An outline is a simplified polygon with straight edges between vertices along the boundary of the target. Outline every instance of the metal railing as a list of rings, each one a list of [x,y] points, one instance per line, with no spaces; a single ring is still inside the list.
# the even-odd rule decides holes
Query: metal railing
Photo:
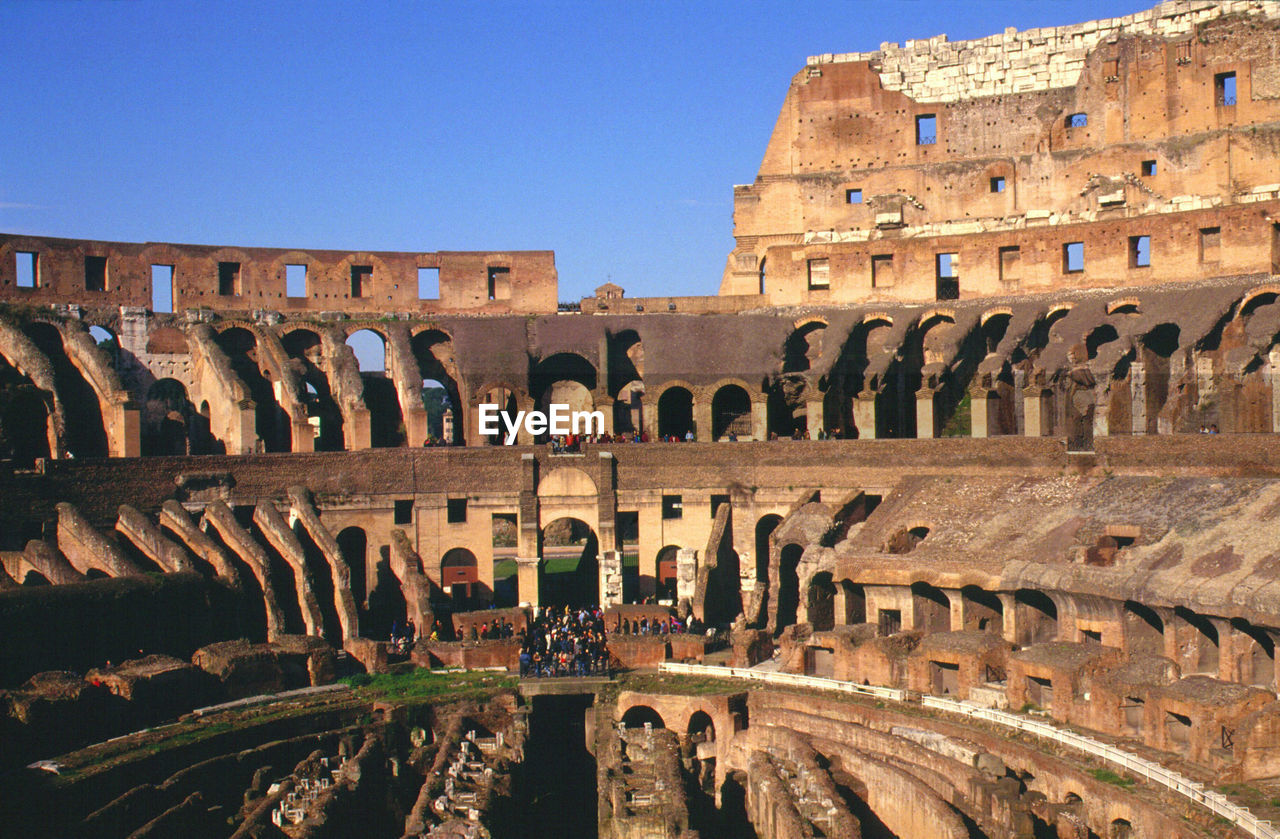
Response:
[[[1231,802],[1227,797],[1167,768],[1097,740],[1042,722],[1011,713],[935,696],[924,695],[919,700],[923,707],[982,720],[1045,738],[1100,758],[1130,773],[1161,785],[1204,807],[1257,839],[1280,839],[1280,831],[1268,821],[1260,819],[1247,809]],[[901,702],[909,701],[906,690],[844,682],[827,678],[741,668],[671,663],[662,663],[660,671],[690,675],[732,678],[772,684],[807,687],[844,693],[865,695]]]

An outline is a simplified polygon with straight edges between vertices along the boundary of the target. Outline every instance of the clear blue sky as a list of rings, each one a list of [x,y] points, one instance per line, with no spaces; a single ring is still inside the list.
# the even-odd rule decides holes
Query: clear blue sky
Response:
[[[790,79],[813,53],[875,50],[881,42],[948,34],[953,40],[1132,13],[1154,2],[1060,0],[844,2],[799,4],[751,2],[435,3],[336,3],[41,2],[2,0],[0,70],[6,92],[0,111],[0,231],[115,240],[379,250],[554,249],[562,300],[577,299],[610,278],[634,295],[715,294],[731,242],[732,185],[753,180]]]

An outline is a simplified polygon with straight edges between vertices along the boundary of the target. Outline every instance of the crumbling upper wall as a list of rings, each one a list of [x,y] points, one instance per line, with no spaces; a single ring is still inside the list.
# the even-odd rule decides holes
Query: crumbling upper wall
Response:
[[[429,252],[407,253],[228,247],[158,243],[124,243],[0,234],[0,300],[39,305],[60,303],[96,307],[152,307],[152,267],[172,268],[172,311],[201,308],[223,311],[257,310],[445,313],[449,312],[518,313],[555,312],[557,305],[557,274],[552,251]],[[438,297],[419,298],[419,268],[438,270]],[[305,294],[289,297],[286,282],[287,266],[305,266]],[[34,270],[29,287],[19,287],[18,254],[34,254]],[[101,275],[88,261],[106,259]]]

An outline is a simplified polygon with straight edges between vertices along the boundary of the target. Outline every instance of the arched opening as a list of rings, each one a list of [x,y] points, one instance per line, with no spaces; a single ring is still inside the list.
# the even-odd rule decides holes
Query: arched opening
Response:
[[[1180,606],[1175,608],[1175,615],[1178,620],[1178,647],[1181,660],[1179,662],[1184,675],[1208,675],[1216,678],[1219,674],[1220,662],[1220,642],[1218,630],[1213,621],[1186,608]]]
[[[121,349],[117,336],[111,331],[101,326],[91,325],[88,331],[100,350],[106,354],[113,369],[119,370]]]
[[[544,606],[562,606],[581,607],[598,605],[599,591],[598,537],[588,524],[576,518],[564,517],[550,522],[540,531],[539,602]]]
[[[691,391],[679,386],[672,386],[663,392],[658,403],[658,434],[663,439],[684,440],[694,430],[693,415],[693,401]]]
[[[185,386],[175,379],[167,378],[154,382],[148,390],[141,417],[143,454],[180,456],[207,453],[213,448],[208,424],[196,411],[187,394]]]
[[[103,569],[96,567],[92,567],[87,569],[84,575],[86,580],[91,580],[108,579],[111,577]]]
[[[11,459],[18,468],[31,468],[37,458],[49,458],[51,454],[50,430],[52,413],[53,395],[37,387],[30,378],[22,374],[0,355],[0,459]]]
[[[1131,600],[1124,603],[1125,642],[1130,653],[1140,652],[1152,655],[1163,655],[1164,645],[1164,621],[1154,610],[1140,603]]]
[[[363,387],[364,402],[370,413],[370,434],[372,447],[393,447],[403,445],[405,441],[405,424],[397,390],[386,368],[386,345],[384,336],[374,330],[362,329],[354,332],[346,339],[347,345],[351,347],[358,361]]]
[[[558,353],[538,362],[533,368],[530,376],[531,392],[536,404],[545,412],[553,404],[567,404],[569,412],[594,410],[594,392],[597,386],[597,373],[595,367],[583,357],[574,353]]]
[[[23,330],[40,351],[49,359],[54,369],[54,378],[66,418],[66,447],[76,457],[106,457],[109,452],[106,430],[97,393],[71,360],[65,348],[60,331],[52,324],[40,322],[29,322]]]
[[[808,371],[822,354],[826,324],[820,321],[813,321],[802,325],[792,332],[784,342],[783,353],[783,374]]]
[[[477,558],[469,549],[459,547],[446,551],[441,560],[441,588],[451,596],[454,611],[468,611],[481,608],[490,601],[479,579]]]
[[[482,394],[479,404],[490,404],[498,406],[498,415],[497,425],[499,433],[482,436],[487,445],[505,445],[506,429],[514,426],[519,412],[518,404],[515,392],[507,388],[498,386],[489,389]]]
[[[1029,589],[1019,589],[1015,594],[1015,601],[1017,612],[1017,643],[1022,646],[1055,641],[1058,637],[1058,611],[1056,605],[1050,597],[1043,592]]]
[[[411,347],[423,380],[423,404],[428,420],[428,433],[432,438],[453,444],[461,443],[466,439],[461,408],[462,402],[457,379],[458,375],[452,338],[441,330],[428,329],[418,333],[411,340]]]
[[[656,560],[657,574],[657,595],[660,600],[669,601],[673,606],[676,602],[677,580],[677,558],[680,547],[675,545],[667,545],[658,552]]]
[[[281,338],[285,351],[300,364],[304,385],[304,398],[309,420],[316,430],[315,447],[316,451],[339,451],[345,449],[342,412],[332,394],[326,369],[328,362],[324,355],[322,339],[317,333],[306,329],[296,329]]]
[[[336,535],[336,540],[340,550],[349,567],[351,593],[358,607],[363,610],[368,609],[367,560],[367,535],[361,527],[346,527]]]
[[[368,599],[369,604],[367,621],[361,620],[361,632],[363,636],[381,640],[389,638],[393,626],[404,627],[407,616],[407,604],[399,581],[390,567],[390,545],[379,546],[373,576],[373,584]]]
[[[255,404],[255,431],[266,452],[291,452],[292,441],[289,418],[276,400],[275,389],[268,370],[260,362],[256,337],[249,329],[233,327],[220,332],[216,342],[227,356],[235,373],[246,386]]]
[[[711,717],[702,710],[694,712],[690,717],[687,728],[687,738],[690,751],[690,773],[700,789],[707,795],[714,793],[715,769],[715,728]]]
[[[1103,345],[1118,340],[1119,336],[1115,327],[1108,322],[1093,329],[1088,335],[1085,342],[1088,358],[1091,360],[1097,357],[1098,352]]]
[[[834,628],[835,622],[835,600],[836,588],[832,578],[832,574],[828,572],[822,572],[815,575],[809,582],[807,596],[807,619],[815,631],[828,631]]]
[[[803,547],[792,542],[782,547],[780,555],[776,629],[779,633],[786,627],[796,623],[799,600],[799,588],[798,567],[803,554]]]
[[[866,622],[866,598],[864,586],[846,579],[841,581],[837,591],[836,620],[843,625],[861,624]]]
[[[971,585],[961,588],[961,596],[964,603],[964,629],[971,631],[984,631],[999,635],[1003,630],[1003,604],[998,596],[977,586]]]
[[[700,710],[695,712],[690,716],[687,728],[687,733],[691,741],[697,743],[710,743],[715,742],[715,728],[713,720],[706,712]]]
[[[1275,652],[1274,640],[1266,630],[1255,626],[1241,618],[1233,618],[1231,624],[1233,629],[1248,640],[1237,637],[1233,646],[1237,649],[1238,671],[1243,683],[1270,690],[1273,689],[1275,668],[1274,662]],[[1239,650],[1242,645],[1245,649]]]
[[[662,729],[666,727],[661,715],[652,707],[645,705],[636,705],[628,709],[623,715],[621,720],[624,726],[629,729],[644,728],[646,724],[655,729]]]
[[[758,520],[755,531],[756,582],[767,584],[769,578],[768,571],[770,555],[769,537],[782,521],[782,516],[774,514],[767,514]]]
[[[765,295],[767,286],[766,283],[766,257],[761,257],[758,267],[758,294]]]
[[[1131,823],[1125,819],[1119,818],[1112,821],[1109,830],[1108,839],[1133,839],[1133,829]]]
[[[644,428],[642,412],[642,398],[644,390],[644,348],[637,331],[628,329],[609,336],[608,343],[609,375],[608,392],[614,399],[614,431],[621,434],[633,434]]]
[[[950,609],[950,598],[940,589],[921,580],[911,585],[915,625],[915,629],[929,633],[949,632],[951,628]]]
[[[712,435],[714,440],[720,440],[725,438],[746,440],[752,438],[752,407],[750,397],[745,389],[737,385],[730,384],[722,387],[714,394],[712,402]]]

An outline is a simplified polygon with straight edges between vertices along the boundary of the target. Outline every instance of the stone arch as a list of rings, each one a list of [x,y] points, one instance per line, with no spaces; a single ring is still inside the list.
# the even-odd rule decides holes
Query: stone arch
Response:
[[[539,360],[533,366],[530,373],[530,389],[533,400],[543,411],[550,402],[570,397],[581,400],[585,397],[591,407],[571,407],[571,410],[592,410],[597,389],[598,375],[596,367],[582,355],[570,352],[560,352]]]
[[[808,371],[822,354],[825,335],[828,324],[825,319],[818,317],[811,317],[797,321],[793,330],[784,342],[783,351],[783,373],[796,373]]]
[[[1003,604],[998,595],[979,586],[970,584],[962,587],[960,593],[964,606],[964,630],[975,631],[983,631],[998,635],[1003,634],[1004,614]]]
[[[1236,659],[1235,667],[1239,682],[1273,691],[1275,680],[1275,641],[1265,629],[1255,626],[1242,618],[1233,618],[1230,623],[1237,634],[1233,640],[1233,653]]]
[[[1280,284],[1268,283],[1250,289],[1242,298],[1237,309],[1237,318],[1249,317],[1258,308],[1263,305],[1270,305],[1280,299]]]
[[[666,727],[662,717],[655,709],[648,705],[639,704],[629,707],[619,719],[626,728],[643,728],[645,723],[649,723],[653,729],[662,729]]]
[[[1143,652],[1154,655],[1163,655],[1165,625],[1164,621],[1156,611],[1136,601],[1128,600],[1123,604],[1124,640],[1127,650],[1131,652]]]
[[[54,395],[40,388],[0,354],[0,459],[12,459],[15,464],[29,469],[37,459],[53,457],[58,454],[59,440],[57,432]]]
[[[388,350],[389,338],[382,331],[365,326],[360,326],[349,331],[345,342],[357,355],[363,387],[363,400],[370,413],[370,438],[372,447],[394,447],[403,445],[406,440],[406,427],[398,392],[388,366],[389,358]],[[366,347],[363,359],[358,347]]]
[[[1116,299],[1108,302],[1105,307],[1106,314],[1109,316],[1117,314],[1138,314],[1140,309],[1141,302],[1139,298],[1130,296]]]
[[[751,439],[753,435],[753,402],[748,388],[743,384],[731,382],[716,387],[711,403],[712,429],[712,440],[719,440],[731,435],[738,439]]]
[[[104,457],[111,454],[106,419],[110,411],[110,403],[93,376],[86,374],[68,349],[64,332],[57,325],[43,321],[32,321],[22,331],[51,364],[61,404],[66,414],[66,443],[68,451],[77,457]]]
[[[950,597],[938,587],[923,581],[917,581],[911,585],[913,608],[915,619],[915,629],[929,633],[947,632],[951,630],[951,606]]]
[[[775,629],[779,632],[797,621],[800,598],[798,570],[804,551],[803,547],[795,542],[781,546],[779,553],[777,607]]]
[[[554,518],[549,515],[544,518],[545,523],[539,531],[539,601],[543,606],[566,605],[574,607],[599,605],[599,541],[596,527],[581,518],[562,514]]]
[[[836,587],[831,573],[823,571],[814,575],[808,582],[806,598],[806,618],[816,631],[828,631],[834,628],[836,617],[835,613]]]
[[[428,434],[438,439],[445,439],[445,412],[449,412],[452,419],[451,433],[447,438],[447,443],[462,443],[465,439],[463,408],[465,402],[459,385],[460,377],[458,370],[452,336],[446,331],[433,327],[422,327],[411,334],[410,347],[423,381],[423,404],[428,414]],[[428,390],[443,390],[444,400],[437,397]],[[431,387],[430,382],[438,382],[439,388]]]
[[[757,521],[755,529],[756,582],[766,584],[769,578],[768,572],[770,552],[770,538],[774,530],[781,524],[783,517],[777,514],[767,514],[760,517]]]
[[[260,357],[261,349],[256,335],[251,329],[238,325],[232,325],[217,333],[216,342],[230,361],[233,371],[246,387],[255,404],[255,431],[266,452],[289,452],[292,447],[290,421],[287,413],[277,400],[270,370],[264,359]]]
[[[1183,606],[1177,606],[1174,611],[1178,626],[1179,664],[1184,675],[1204,674],[1217,678],[1220,671],[1220,640],[1218,628],[1212,620]]]
[[[667,545],[658,551],[655,561],[655,566],[657,570],[657,592],[660,599],[670,600],[674,604],[677,598],[678,556],[681,547],[677,545]]]
[[[340,551],[350,570],[350,588],[354,600],[360,609],[367,610],[368,606],[367,562],[368,538],[364,529],[357,526],[350,526],[340,531],[335,537]]]
[[[596,496],[599,492],[595,482],[589,474],[580,468],[563,466],[555,468],[539,481],[537,493],[540,498]]]
[[[695,742],[715,742],[715,726],[713,718],[705,710],[697,709],[690,714],[686,728],[686,732],[691,739],[698,738]]]
[[[657,410],[658,436],[664,439],[672,437],[682,440],[686,439],[688,433],[694,430],[693,387],[669,382],[661,390],[657,396]]]
[[[483,444],[492,445],[504,445],[507,426],[506,422],[514,422],[519,411],[532,408],[526,395],[508,381],[491,381],[476,390],[472,408],[478,413],[480,404],[497,404],[499,417],[497,421],[498,433],[490,435],[481,435],[477,424],[476,435]]]
[[[1042,591],[1031,589],[1019,589],[1015,592],[1016,624],[1018,629],[1016,643],[1023,646],[1054,641],[1058,639],[1058,607],[1051,597]]]
[[[440,586],[451,597],[455,611],[467,611],[479,607],[491,598],[485,597],[485,586],[480,582],[478,562],[473,552],[464,547],[456,547],[447,551],[442,555],[440,563]]]
[[[280,339],[285,351],[301,369],[305,406],[309,420],[317,429],[315,451],[339,451],[345,449],[344,420],[342,412],[333,394],[327,371],[324,342],[320,334],[310,328],[298,327],[282,333]]]
[[[148,389],[141,413],[141,439],[143,455],[180,455],[209,453],[213,448],[207,421],[196,410],[183,383],[173,378],[165,378],[154,381]]]

